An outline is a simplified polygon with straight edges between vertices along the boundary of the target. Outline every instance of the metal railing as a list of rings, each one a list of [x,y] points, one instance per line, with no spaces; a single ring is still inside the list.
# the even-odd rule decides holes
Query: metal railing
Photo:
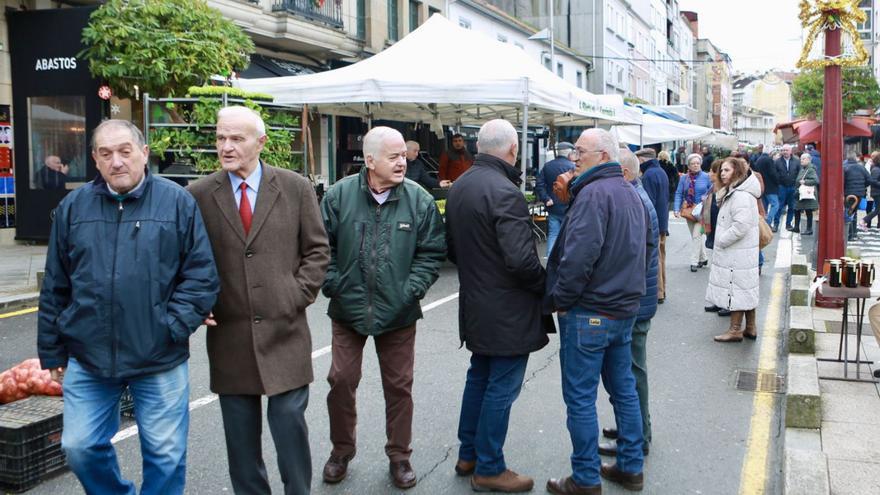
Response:
[[[317,0],[276,0],[273,5],[272,11],[284,11],[304,17],[309,20],[324,23],[332,27],[339,28],[343,28],[342,11],[341,1],[333,0],[324,0],[322,5],[319,6]]]

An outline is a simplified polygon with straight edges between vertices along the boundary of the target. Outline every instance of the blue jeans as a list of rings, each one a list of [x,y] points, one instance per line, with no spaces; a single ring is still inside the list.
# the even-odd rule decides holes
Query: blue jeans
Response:
[[[779,213],[780,206],[779,203],[779,196],[776,194],[765,194],[764,196],[766,215],[765,221],[771,226],[778,225]]]
[[[795,187],[779,186],[778,192],[779,200],[779,207],[775,214],[774,220],[774,224],[778,226],[780,222],[781,214],[784,207],[786,210],[786,227],[791,227],[795,212]]]
[[[509,357],[489,356],[473,354],[463,395],[458,434],[460,442],[459,459],[467,461],[476,461],[475,474],[482,476],[495,476],[507,470],[503,454],[511,408],[521,389],[529,355]]]
[[[547,218],[548,226],[547,249],[547,256],[549,257],[559,233],[564,216],[560,216],[549,214]]]
[[[143,460],[143,481],[140,494],[179,494],[184,492],[189,414],[188,404],[189,392],[188,365],[187,361],[170,370],[131,379],[109,379],[96,376],[83,369],[75,359],[70,358],[63,382],[64,404],[62,445],[69,465],[89,494],[136,494],[134,484],[130,481],[122,479],[115,451],[110,439],[118,432],[120,420],[119,399],[127,383],[133,397]]]
[[[597,388],[600,376],[613,406],[618,431],[617,450],[617,468],[628,473],[640,473],[643,469],[642,445],[643,441],[642,420],[632,365],[631,341],[635,317],[624,320],[613,320],[582,308],[574,308],[559,317],[560,331],[560,355],[563,397],[567,407],[567,424],[573,447],[571,458],[572,477],[579,486],[592,486],[600,484],[600,459],[598,453],[598,425],[596,409]]]

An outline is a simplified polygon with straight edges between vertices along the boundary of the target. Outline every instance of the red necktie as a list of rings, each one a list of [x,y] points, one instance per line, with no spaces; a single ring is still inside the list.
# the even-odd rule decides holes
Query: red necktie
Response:
[[[246,236],[248,235],[251,227],[252,219],[252,211],[247,193],[247,183],[242,182],[240,187],[241,193],[239,212]]]

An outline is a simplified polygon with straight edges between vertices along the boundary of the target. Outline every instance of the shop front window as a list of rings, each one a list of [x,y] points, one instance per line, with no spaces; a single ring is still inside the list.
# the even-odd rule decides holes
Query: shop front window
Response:
[[[29,135],[31,140],[29,152],[30,174],[30,189],[71,189],[86,181],[87,150],[85,122],[85,98],[81,96],[28,97]]]

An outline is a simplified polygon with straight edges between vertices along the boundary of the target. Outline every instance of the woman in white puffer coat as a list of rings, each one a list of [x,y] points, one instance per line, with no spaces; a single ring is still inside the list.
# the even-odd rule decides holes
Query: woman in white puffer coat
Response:
[[[757,202],[761,195],[761,185],[744,160],[732,157],[724,160],[720,172],[721,180],[724,186],[716,192],[716,201],[720,205],[715,233],[714,250],[706,296],[706,300],[720,308],[725,308],[731,311],[730,329],[713,339],[718,342],[740,342],[745,337],[754,340],[757,336],[755,312],[759,299],[759,234]],[[743,320],[747,320],[745,330],[741,329]]]

